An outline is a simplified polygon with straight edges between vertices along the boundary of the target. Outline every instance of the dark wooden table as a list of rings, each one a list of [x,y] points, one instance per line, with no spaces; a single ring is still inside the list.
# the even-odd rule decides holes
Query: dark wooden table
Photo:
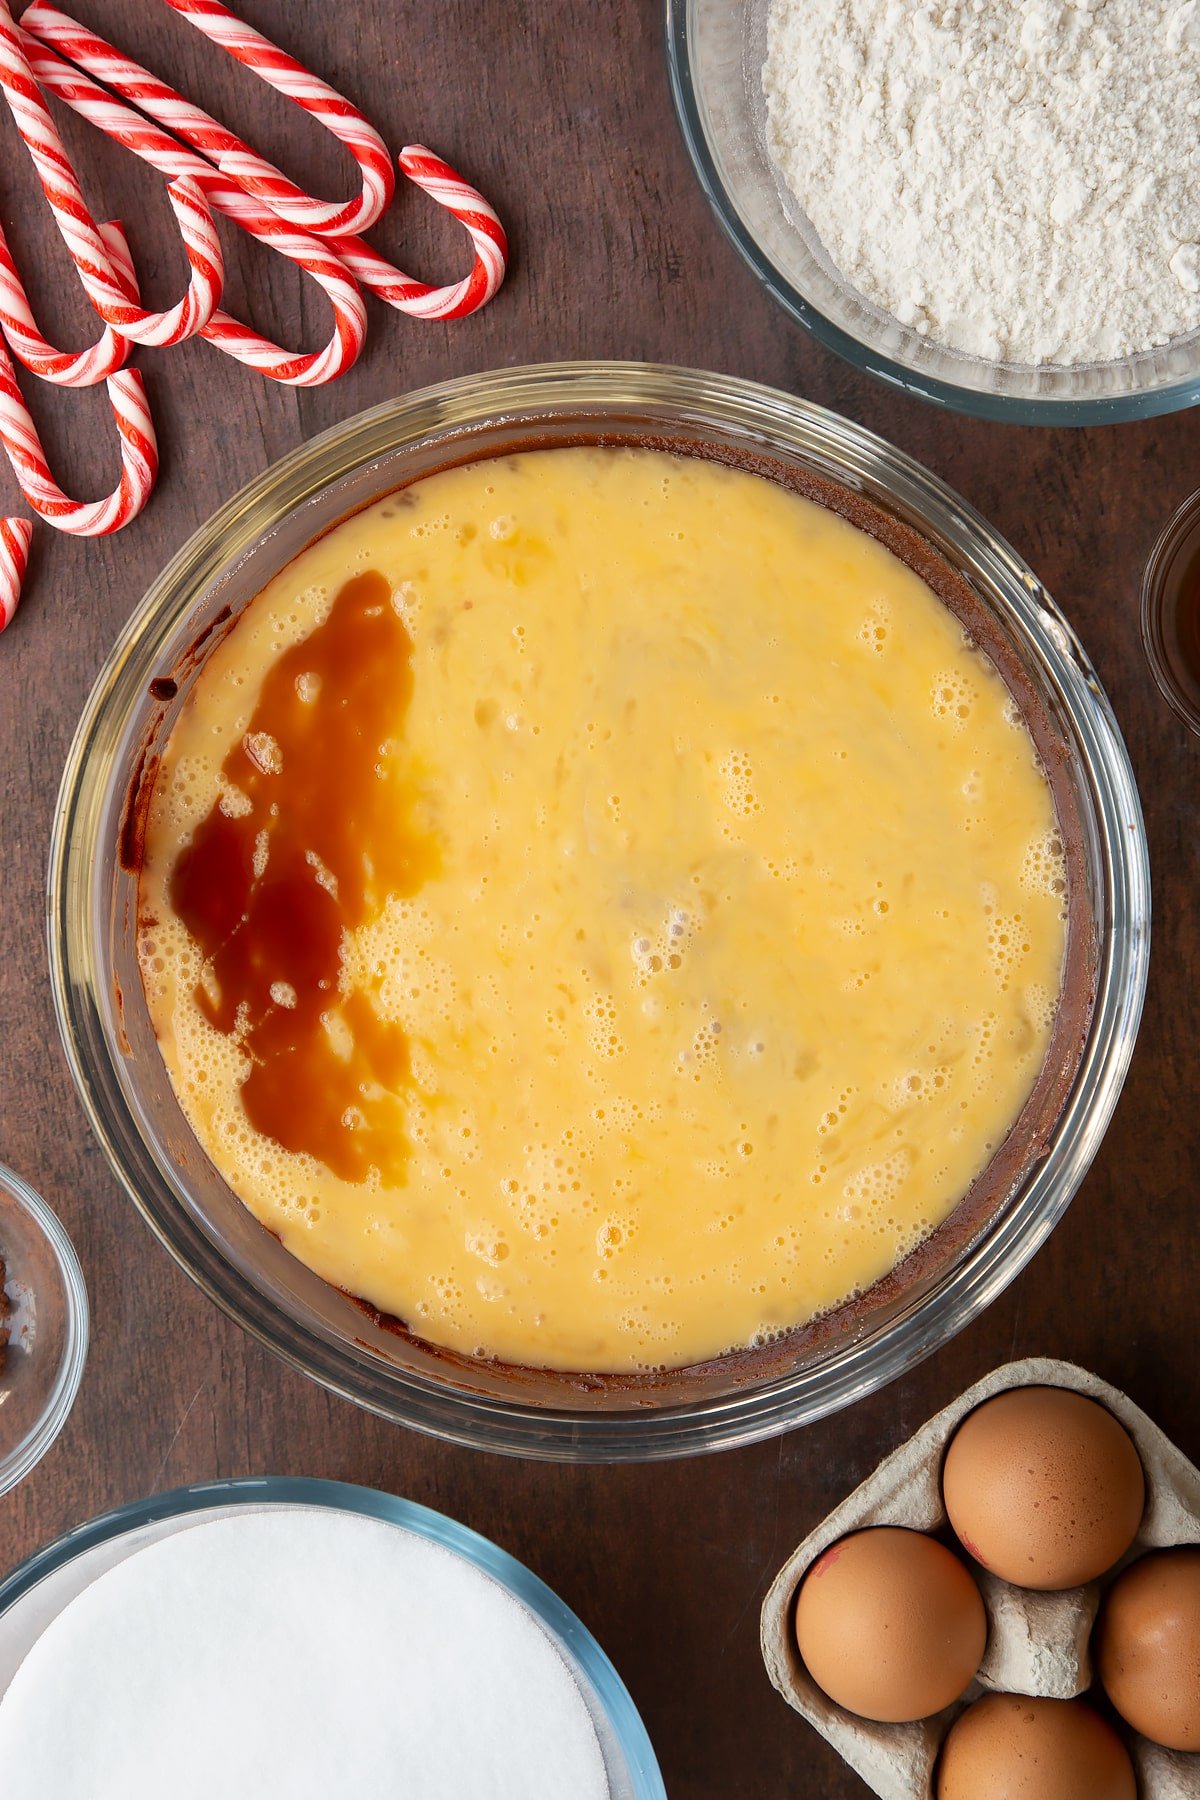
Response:
[[[200,344],[142,356],[164,449],[162,481],[146,515],[124,534],[92,544],[41,530],[23,608],[0,644],[0,827],[5,876],[0,917],[0,1154],[44,1193],[73,1233],[90,1285],[95,1335],[80,1400],[58,1443],[29,1480],[0,1504],[0,1569],[103,1508],[198,1478],[269,1472],[307,1473],[374,1485],[435,1506],[494,1538],[559,1590],[612,1654],[649,1726],[673,1800],[850,1799],[862,1786],[770,1689],[757,1652],[762,1591],[787,1550],[907,1432],[985,1370],[1017,1353],[1070,1356],[1129,1391],[1194,1458],[1200,1458],[1196,1195],[1200,1148],[1197,774],[1200,746],[1161,703],[1141,654],[1136,614],[1139,571],[1164,517],[1200,480],[1198,414],[1081,432],[977,424],[882,388],[826,353],[783,317],[723,240],[693,177],[670,109],[658,0],[615,0],[597,11],[568,0],[243,0],[241,12],[355,97],[394,145],[426,140],[477,182],[506,220],[516,250],[507,284],[482,316],[447,326],[410,321],[375,305],[365,356],[340,384],[303,394],[269,384]],[[1116,1117],[1085,1186],[1049,1246],[984,1318],[906,1379],[845,1415],[744,1452],[656,1468],[558,1468],[467,1453],[380,1423],[289,1372],[216,1312],[159,1249],[117,1187],[87,1130],[56,1040],[42,929],[46,848],[61,767],[81,706],[116,633],[163,562],[221,500],[316,431],[407,388],[493,366],[568,357],[641,358],[733,371],[802,394],[863,422],[949,479],[1016,545],[1068,611],[1097,664],[1126,733],[1145,801],[1155,881],[1155,959],[1138,1052]],[[76,13],[236,126],[318,192],[348,192],[342,153],[165,9],[142,0],[77,0]],[[158,178],[73,120],[66,131],[99,216],[127,220],[148,294],[161,305],[178,297],[182,272]],[[0,111],[0,212],[49,329],[83,343],[89,322],[15,130]],[[231,307],[290,344],[323,342],[324,302],[286,264],[228,233]],[[107,490],[116,465],[102,392],[72,393],[25,384],[61,481],[84,496]],[[410,190],[376,236],[408,268],[444,277],[461,266],[462,237]],[[0,464],[0,511],[19,498]]]

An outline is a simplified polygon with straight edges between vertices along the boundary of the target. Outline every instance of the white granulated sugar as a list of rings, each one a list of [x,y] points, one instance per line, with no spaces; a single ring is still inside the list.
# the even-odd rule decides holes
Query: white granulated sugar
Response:
[[[933,341],[993,361],[1027,364],[1102,362],[1159,347],[1200,328],[1200,0],[771,0],[764,83],[769,151],[841,276],[866,298]]]
[[[273,1508],[204,1522],[142,1549],[99,1577],[61,1612],[32,1647],[0,1703],[0,1782],[19,1800],[348,1800],[378,1795],[420,1800],[603,1800],[611,1792],[590,1712],[566,1662],[536,1619],[498,1584],[461,1558],[415,1535],[376,1520],[304,1508]]]

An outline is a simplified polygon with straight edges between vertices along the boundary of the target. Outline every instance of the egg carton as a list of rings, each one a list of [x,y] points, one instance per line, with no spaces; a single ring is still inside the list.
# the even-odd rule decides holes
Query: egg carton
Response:
[[[1090,1639],[1104,1585],[1146,1550],[1200,1543],[1200,1472],[1128,1397],[1087,1371],[1057,1359],[1033,1358],[1002,1365],[967,1390],[899,1447],[798,1546],[779,1572],[765,1598],[761,1618],[761,1649],[770,1679],[789,1704],[815,1727],[882,1800],[934,1800],[933,1776],[941,1746],[957,1714],[988,1690],[1066,1699],[1084,1694],[1092,1682]],[[1008,1388],[1039,1385],[1072,1389],[1102,1403],[1126,1428],[1138,1449],[1146,1480],[1147,1505],[1136,1538],[1125,1558],[1102,1581],[1055,1593],[1017,1589],[970,1563],[983,1595],[989,1625],[987,1647],[977,1676],[960,1700],[931,1718],[910,1724],[878,1724],[857,1717],[831,1702],[810,1678],[796,1650],[793,1601],[804,1573],[825,1549],[847,1534],[864,1527],[890,1525],[922,1530],[955,1544],[942,1498],[941,1471],[945,1449],[960,1422],[983,1401]],[[1140,1800],[1200,1800],[1200,1755],[1170,1752],[1126,1731],[1138,1778]]]

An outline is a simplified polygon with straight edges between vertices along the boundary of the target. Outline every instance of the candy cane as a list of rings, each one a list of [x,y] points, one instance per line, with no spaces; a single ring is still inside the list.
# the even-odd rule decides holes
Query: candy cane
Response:
[[[508,248],[506,233],[493,209],[474,188],[465,182],[451,167],[424,146],[407,146],[398,158],[402,171],[461,223],[469,234],[474,251],[474,264],[469,275],[454,285],[435,287],[404,275],[358,237],[337,237],[329,240],[344,264],[370,292],[398,310],[426,319],[461,318],[481,308],[492,298],[505,277]]]
[[[336,315],[333,337],[322,350],[298,355],[276,345],[218,308],[202,331],[202,337],[243,364],[287,385],[309,387],[335,379],[356,361],[366,337],[366,312],[357,284],[330,247],[317,238],[282,223],[258,202],[166,133],[79,72],[117,56],[110,46],[64,15],[39,7],[40,22],[61,42],[64,28],[76,67],[71,67],[43,42],[26,34],[24,46],[33,73],[43,88],[164,174],[193,179],[217,210],[310,274],[325,291]]]
[[[0,344],[0,439],[27,502],[36,513],[56,528],[75,535],[100,536],[119,530],[143,509],[156,481],[158,465],[157,445],[142,378],[136,370],[124,370],[110,377],[106,385],[120,439],[121,476],[118,488],[105,500],[89,503],[73,502],[54,482],[36,428],[24,403],[8,353]]]
[[[399,311],[431,320],[464,317],[489,302],[505,277],[508,246],[504,229],[490,204],[443,161],[423,146],[407,146],[398,160],[404,173],[465,226],[475,251],[472,270],[462,281],[441,288],[410,278],[354,234],[340,232],[330,237],[329,246],[357,279],[375,295]],[[221,170],[257,193],[262,191],[244,178],[240,162],[219,152],[238,142],[220,124],[153,75],[44,0],[36,0],[21,20],[25,30],[135,105],[158,124],[207,154],[217,154]],[[205,0],[206,17],[225,11]],[[190,1],[176,7],[191,17]],[[238,145],[252,160],[255,154]]]
[[[177,343],[198,333],[211,317],[220,297],[224,273],[223,258],[210,208],[195,182],[173,182],[167,193],[181,232],[191,272],[187,291],[176,307],[165,313],[149,312],[131,302],[114,273],[97,226],[88,209],[75,172],[28,64],[24,37],[13,22],[7,6],[0,0],[0,84],[18,129],[34,163],[45,194],[88,297],[107,324],[136,343],[159,346]]]
[[[115,220],[100,224],[99,229],[116,279],[129,299],[138,303],[140,296],[136,274],[128,240],[121,222]]]
[[[14,616],[20,599],[27,567],[33,532],[33,521],[14,517],[0,517],[0,633],[6,628]]]
[[[362,194],[343,206],[305,193],[229,131],[215,126],[226,142],[211,141],[218,170],[287,220],[321,236],[366,230],[387,210],[397,185],[388,148],[379,133],[346,98],[256,30],[239,19],[217,0],[167,0],[167,5],[267,84],[302,108],[350,151],[362,179]],[[212,154],[208,144],[196,143],[196,148]]]
[[[389,152],[381,136],[350,102],[216,0],[166,0],[173,10],[271,86],[319,121],[352,155],[359,168],[362,183],[359,198],[345,204],[324,202],[304,193],[271,164],[211,118],[150,77],[153,93],[129,98],[216,163],[222,173],[269,206],[280,217],[319,235],[356,233],[369,227],[384,213],[392,198],[396,179]],[[28,31],[49,41],[42,29],[45,8],[35,5],[23,22]],[[97,67],[92,72],[105,82],[109,78]]]
[[[45,340],[36,324],[24,286],[3,231],[0,227],[0,327],[13,354],[27,369],[44,380],[65,387],[93,387],[125,365],[133,345],[106,324],[99,340],[89,348],[76,353],[57,350]],[[99,227],[116,277],[129,274],[128,247],[119,226],[114,222]]]

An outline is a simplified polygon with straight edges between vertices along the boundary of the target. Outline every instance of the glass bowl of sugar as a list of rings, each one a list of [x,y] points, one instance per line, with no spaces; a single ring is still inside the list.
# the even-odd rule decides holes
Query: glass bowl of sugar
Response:
[[[1200,24],[1187,6],[1142,9],[1135,0],[1118,0],[1119,19],[1079,6],[1038,24],[1021,9],[896,6],[893,0],[734,0],[666,0],[667,54],[675,109],[697,175],[728,237],[782,308],[828,347],[882,381],[950,409],[1009,422],[1077,425],[1113,422],[1177,411],[1200,401],[1200,208],[1196,140]]]
[[[77,1527],[0,1580],[0,1752],[14,1791],[133,1800],[166,1792],[193,1795],[229,1785],[265,1800],[301,1792],[419,1791],[432,1796],[560,1794],[576,1800],[666,1800],[650,1738],[616,1669],[586,1627],[531,1570],[459,1522],[402,1498],[336,1481],[272,1477],[207,1482],[137,1501]],[[315,1636],[318,1655],[298,1660],[295,1644]],[[72,1720],[69,1733],[46,1729],[46,1719]]]

